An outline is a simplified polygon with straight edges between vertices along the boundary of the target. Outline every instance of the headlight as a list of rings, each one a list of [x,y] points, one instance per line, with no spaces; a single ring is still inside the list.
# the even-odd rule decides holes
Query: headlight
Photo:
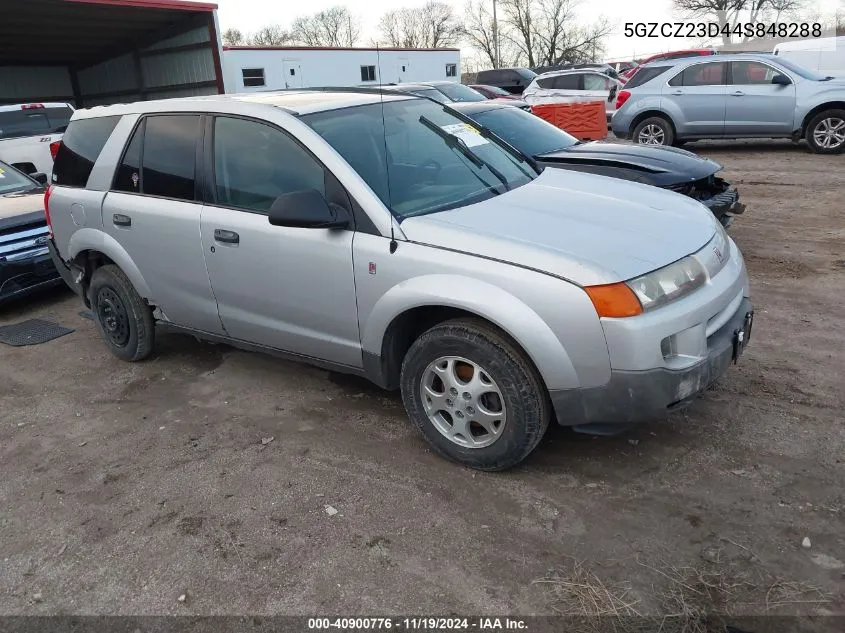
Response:
[[[707,275],[704,268],[695,257],[689,256],[658,270],[626,282],[627,286],[634,292],[645,311],[651,310],[687,295],[706,283]]]

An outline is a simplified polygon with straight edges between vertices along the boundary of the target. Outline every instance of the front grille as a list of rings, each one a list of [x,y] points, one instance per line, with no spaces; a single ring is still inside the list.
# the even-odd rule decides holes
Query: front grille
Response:
[[[675,184],[666,186],[665,188],[678,193],[689,196],[697,200],[702,201],[708,200],[724,192],[728,189],[728,185],[724,180],[713,175],[692,182]]]
[[[6,229],[0,232],[0,263],[17,261],[42,254],[47,252],[48,229],[45,222],[37,222],[22,226]]]

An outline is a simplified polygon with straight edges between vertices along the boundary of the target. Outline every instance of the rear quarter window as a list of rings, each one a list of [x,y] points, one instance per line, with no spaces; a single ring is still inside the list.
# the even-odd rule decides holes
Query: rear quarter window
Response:
[[[653,67],[641,68],[624,86],[625,89],[635,88],[644,84],[665,73],[670,66],[659,66],[657,67]]]
[[[69,123],[56,157],[53,168],[52,179],[53,184],[68,187],[84,188],[93,169],[94,165],[107,141],[121,117],[117,116],[103,117],[77,120]]]

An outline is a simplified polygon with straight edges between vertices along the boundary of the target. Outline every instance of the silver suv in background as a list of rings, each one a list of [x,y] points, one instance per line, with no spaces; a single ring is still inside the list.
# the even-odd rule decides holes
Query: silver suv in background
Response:
[[[819,75],[785,59],[767,54],[731,54],[681,59],[675,62],[654,62],[643,67],[619,93],[611,126],[616,137],[632,139],[640,144],[677,145],[697,139],[740,138],[805,138],[811,150],[818,153],[832,154],[845,152],[845,80]]]
[[[76,113],[59,150],[45,206],[54,238],[49,245],[58,269],[92,309],[101,338],[118,358],[135,362],[151,355],[157,330],[168,329],[248,349],[275,353],[367,378],[386,389],[400,389],[409,416],[437,453],[475,468],[498,471],[520,462],[537,446],[550,420],[590,432],[658,417],[688,403],[736,360],[748,340],[752,318],[747,274],[740,252],[708,209],[691,198],[638,183],[555,169],[535,170],[533,161],[448,106],[396,93],[301,91],[172,100],[102,107]]]

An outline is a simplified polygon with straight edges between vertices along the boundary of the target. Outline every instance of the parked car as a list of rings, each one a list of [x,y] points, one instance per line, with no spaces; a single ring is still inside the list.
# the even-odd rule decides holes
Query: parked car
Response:
[[[845,77],[845,34],[837,37],[814,38],[802,40],[781,42],[774,47],[773,54],[823,76]]]
[[[426,82],[409,83],[385,85],[382,89],[405,93],[432,99],[441,103],[482,102],[489,100],[485,96],[466,85],[448,81],[434,81]],[[515,107],[530,111],[530,105],[517,97],[509,98],[494,98],[493,102],[500,102],[510,107]]]
[[[608,64],[600,63],[565,63],[557,65],[533,68],[532,70],[539,75],[560,70],[594,70],[615,79],[619,79],[618,73],[614,67]]]
[[[74,110],[69,103],[25,103],[27,104],[0,105],[0,159],[25,173],[50,173],[52,169],[53,156],[51,155],[50,144],[60,140]]]
[[[607,63],[618,73],[618,78],[623,82],[627,80],[627,77],[623,75],[625,72],[634,68],[638,65],[638,62],[631,60],[626,61],[621,61],[611,62]]]
[[[637,183],[556,169],[536,171],[528,158],[431,100],[390,93],[299,91],[167,100],[101,107],[76,112],[60,147],[47,200],[53,259],[91,308],[100,337],[118,358],[133,362],[150,356],[159,328],[278,354],[365,377],[384,388],[399,389],[410,418],[437,453],[475,468],[500,471],[521,461],[536,447],[551,419],[583,431],[607,431],[607,423],[627,424],[656,417],[683,406],[729,367],[747,342],[752,320],[748,280],[741,253],[712,215],[696,200]]]
[[[812,151],[825,154],[842,153],[845,149],[845,80],[818,75],[796,64],[770,54],[737,54],[665,62],[644,68],[642,73],[648,73],[647,80],[639,83],[640,73],[619,93],[616,104],[618,109],[612,121],[612,130],[617,137],[631,139],[640,144],[672,145],[698,139],[719,138],[805,138]]]
[[[704,48],[700,49],[688,49],[656,54],[645,58],[632,68],[621,73],[620,78],[625,82],[629,81],[642,67],[652,63],[693,57],[708,56],[717,54],[716,50],[712,48]]]
[[[520,95],[524,90],[537,75],[537,74],[527,68],[504,68],[481,71],[476,74],[476,83],[495,86],[503,89],[512,94]]]
[[[500,98],[509,99],[519,99],[519,96],[512,94],[501,88],[495,86],[472,84],[469,87],[483,95],[488,99],[496,99]]]
[[[0,304],[40,289],[63,283],[53,263],[48,250],[48,228],[45,218],[43,201],[47,177],[45,173],[36,173],[28,176],[0,160]]]
[[[616,97],[622,83],[600,72],[592,70],[565,70],[551,72],[537,76],[525,90],[522,96],[529,105],[535,105],[560,101],[578,100],[589,101],[600,100],[604,101],[608,122],[611,118],[615,110]]]
[[[524,154],[531,157],[541,166],[598,174],[653,185],[688,196],[700,202],[710,210],[727,229],[735,216],[744,212],[746,206],[739,201],[739,193],[725,179],[717,175],[723,166],[712,160],[681,149],[598,142],[582,142],[536,116],[514,109],[487,102],[479,103],[451,104],[453,108],[479,125],[488,129]]]

